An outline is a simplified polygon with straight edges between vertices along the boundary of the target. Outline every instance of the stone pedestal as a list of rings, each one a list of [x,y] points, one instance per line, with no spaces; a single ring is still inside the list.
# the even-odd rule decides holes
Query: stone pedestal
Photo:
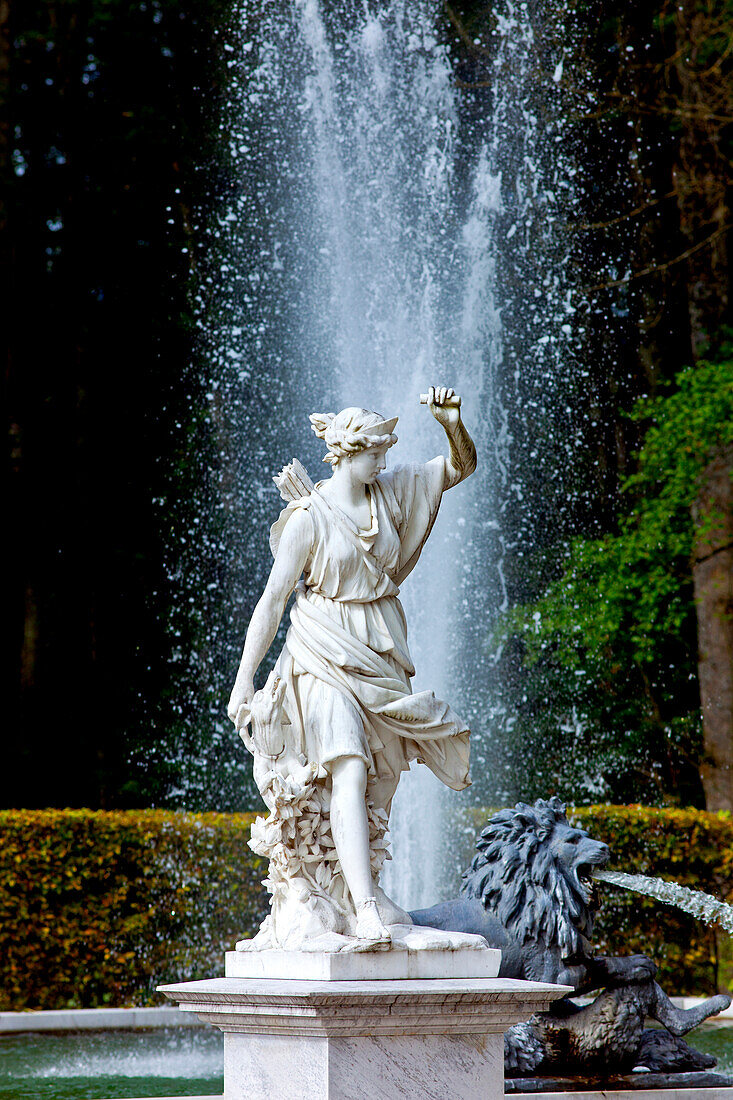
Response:
[[[225,1032],[225,1100],[364,1100],[365,1096],[388,1100],[495,1100],[503,1099],[503,1033],[510,1025],[548,1008],[550,1002],[568,992],[567,987],[494,978],[371,980],[312,980],[228,977],[159,987],[170,999]]]

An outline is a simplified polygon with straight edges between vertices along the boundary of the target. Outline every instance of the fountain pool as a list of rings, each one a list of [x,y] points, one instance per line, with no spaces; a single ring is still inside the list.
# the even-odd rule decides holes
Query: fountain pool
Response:
[[[118,1031],[47,1033],[25,1033],[0,1036],[0,1100],[106,1100],[110,1098],[221,1095],[223,1091],[223,1036],[209,1027],[172,1027],[143,1031]]]
[[[685,1037],[687,1042],[696,1049],[705,1053],[710,1054],[718,1059],[717,1071],[726,1074],[733,1074],[733,1028],[724,1022],[716,1023],[710,1022],[691,1032]]]
[[[0,1100],[108,1100],[112,1098],[191,1096],[221,1096],[223,1089],[223,1037],[212,1028],[198,1027],[156,1029],[149,1031],[116,1031],[69,1033],[25,1033],[0,1037]],[[716,1056],[720,1072],[733,1074],[733,1029],[729,1022],[707,1023],[689,1034],[686,1039],[697,1049]]]

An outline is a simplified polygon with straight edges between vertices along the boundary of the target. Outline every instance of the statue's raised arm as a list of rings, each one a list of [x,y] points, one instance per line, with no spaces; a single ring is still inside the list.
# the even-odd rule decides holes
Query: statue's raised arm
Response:
[[[462,421],[460,412],[461,400],[452,388],[430,386],[426,394],[421,394],[421,403],[426,404],[432,414],[444,429],[449,440],[450,454],[445,460],[445,489],[450,488],[458,484],[475,471],[477,463],[476,449],[473,441]]]

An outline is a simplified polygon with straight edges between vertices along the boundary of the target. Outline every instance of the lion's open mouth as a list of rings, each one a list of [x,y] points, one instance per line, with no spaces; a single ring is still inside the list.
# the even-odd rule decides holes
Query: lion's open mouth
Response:
[[[593,871],[593,866],[589,864],[584,864],[578,866],[575,870],[578,885],[586,903],[590,902],[594,890]]]
[[[579,891],[583,897],[586,904],[590,904],[596,897],[597,885],[594,875],[597,870],[603,868],[608,861],[608,855],[604,853],[598,859],[583,863],[580,863],[574,868],[575,876]]]
[[[578,880],[584,887],[589,888],[592,886],[593,878],[592,868],[588,865],[585,865],[578,868]]]

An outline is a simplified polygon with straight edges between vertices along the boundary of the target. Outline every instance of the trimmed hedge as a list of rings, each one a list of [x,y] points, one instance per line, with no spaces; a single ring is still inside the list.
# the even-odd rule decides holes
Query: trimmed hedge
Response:
[[[193,979],[222,973],[224,952],[238,939],[254,933],[267,910],[268,898],[259,883],[267,869],[247,846],[253,814],[186,814],[161,811],[106,812],[82,810],[0,811],[0,1009],[81,1007],[153,1003],[163,999],[153,991],[162,982]]]
[[[254,934],[267,909],[267,896],[259,883],[267,869],[247,846],[253,814],[188,814],[159,811],[49,811],[0,811],[0,1009],[83,1007],[151,1003],[161,999],[154,992],[156,984],[221,974],[224,953],[237,939]],[[733,902],[733,823],[728,815],[688,810],[649,809],[637,806],[593,806],[572,811],[573,819],[612,848],[612,868],[660,876]],[[604,902],[594,939],[599,949],[613,954],[648,953],[660,964],[660,981],[671,994],[709,993],[732,982],[731,937],[715,932],[670,906],[600,883]],[[478,829],[486,821],[487,811],[467,811]]]
[[[733,903],[733,820],[728,812],[715,814],[693,809],[665,809],[630,806],[598,805],[574,810],[571,817],[597,839],[605,841],[611,849],[611,869],[654,876],[714,895],[717,899]],[[733,939],[724,931],[709,927],[668,904],[600,882],[602,905],[593,939],[601,952],[617,954],[645,953],[653,957],[659,967],[659,983],[671,994],[700,995],[733,988]]]

